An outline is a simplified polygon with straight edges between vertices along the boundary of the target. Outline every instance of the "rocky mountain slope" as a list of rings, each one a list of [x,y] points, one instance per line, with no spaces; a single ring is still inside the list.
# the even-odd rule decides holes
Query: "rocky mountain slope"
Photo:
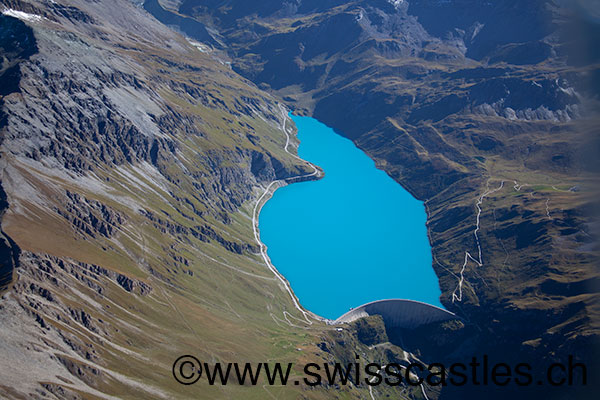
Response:
[[[598,57],[598,26],[585,2],[574,2],[500,0],[496,1],[450,0],[263,1],[258,4],[233,0],[187,0],[162,3],[163,10],[191,17],[218,32],[235,69],[264,89],[279,96],[298,112],[312,115],[351,139],[375,160],[376,164],[426,204],[435,270],[440,280],[443,305],[465,317],[474,328],[452,356],[460,358],[475,352],[492,354],[506,361],[528,360],[537,364],[551,363],[571,354],[593,365],[598,337],[597,163]],[[463,387],[456,396],[468,396]],[[448,387],[447,397],[456,394]]]

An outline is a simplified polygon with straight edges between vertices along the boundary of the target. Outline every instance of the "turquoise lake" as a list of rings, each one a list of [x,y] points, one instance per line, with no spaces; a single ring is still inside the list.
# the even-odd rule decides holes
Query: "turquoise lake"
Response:
[[[432,261],[426,228],[426,216],[424,204],[417,200],[384,172],[376,168],[374,162],[349,140],[335,133],[332,129],[312,118],[291,116],[298,127],[298,137],[301,142],[298,152],[300,157],[321,167],[325,172],[325,177],[318,181],[295,183],[279,189],[263,208],[259,217],[260,237],[268,247],[268,254],[276,268],[288,279],[293,290],[305,308],[323,317],[335,319],[350,309],[371,301],[392,298],[417,300],[441,307],[439,283],[431,265]]]

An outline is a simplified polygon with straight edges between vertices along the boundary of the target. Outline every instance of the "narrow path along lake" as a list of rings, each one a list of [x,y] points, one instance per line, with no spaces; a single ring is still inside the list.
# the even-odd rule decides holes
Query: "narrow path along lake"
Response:
[[[279,189],[263,208],[259,217],[260,237],[268,247],[268,254],[276,268],[288,279],[301,304],[310,311],[327,318],[335,319],[350,309],[371,301],[392,298],[417,300],[441,307],[439,283],[431,265],[431,252],[426,229],[426,215],[423,203],[417,200],[384,172],[376,168],[374,162],[349,140],[335,133],[332,129],[312,118],[293,116],[300,141],[299,156],[323,168],[326,177],[318,181],[295,183]]]

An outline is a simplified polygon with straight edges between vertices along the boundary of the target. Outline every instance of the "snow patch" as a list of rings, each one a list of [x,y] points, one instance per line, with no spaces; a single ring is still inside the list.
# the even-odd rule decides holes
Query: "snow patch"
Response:
[[[32,14],[12,9],[5,8],[2,12],[3,15],[12,17],[25,21],[33,22],[37,22],[41,21],[45,18],[44,17],[34,14]]]

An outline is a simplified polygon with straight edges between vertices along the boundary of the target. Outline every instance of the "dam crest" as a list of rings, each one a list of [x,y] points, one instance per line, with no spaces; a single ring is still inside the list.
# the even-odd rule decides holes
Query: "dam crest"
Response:
[[[393,328],[414,329],[427,324],[452,320],[462,320],[462,318],[451,312],[429,304],[413,300],[397,299],[387,299],[367,303],[351,310],[344,314],[333,322],[334,324],[347,323],[353,322],[361,318],[373,315],[380,315],[385,323],[386,327]]]

